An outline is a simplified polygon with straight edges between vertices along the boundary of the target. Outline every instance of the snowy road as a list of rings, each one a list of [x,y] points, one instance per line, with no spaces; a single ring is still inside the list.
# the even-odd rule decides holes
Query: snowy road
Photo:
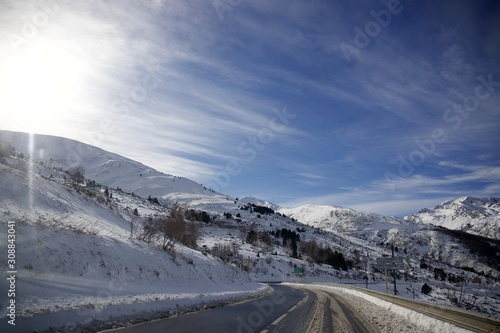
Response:
[[[195,313],[106,332],[126,333],[139,332],[233,332],[241,333],[260,332],[266,333],[277,332],[406,332],[465,332],[457,327],[447,324],[432,326],[425,322],[419,323],[413,322],[403,315],[397,314],[367,300],[345,292],[340,289],[325,289],[317,286],[297,285],[293,287],[274,284],[275,292],[271,295],[254,300],[243,302],[229,306]]]

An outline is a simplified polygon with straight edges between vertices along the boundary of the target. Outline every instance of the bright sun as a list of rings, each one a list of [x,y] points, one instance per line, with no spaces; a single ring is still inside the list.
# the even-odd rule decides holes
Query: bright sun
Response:
[[[21,122],[23,127],[30,130],[40,130],[54,124],[68,112],[71,112],[71,107],[78,90],[82,74],[82,67],[73,56],[57,47],[37,46],[9,60],[1,70],[0,83],[0,108],[10,115],[11,121],[15,121],[19,127]]]

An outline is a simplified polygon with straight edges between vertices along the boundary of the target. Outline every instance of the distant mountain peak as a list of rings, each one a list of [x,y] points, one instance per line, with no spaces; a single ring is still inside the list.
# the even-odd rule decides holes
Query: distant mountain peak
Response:
[[[446,201],[438,205],[431,209],[425,208],[414,214],[405,217],[406,221],[423,224],[430,224],[456,230],[460,230],[487,237],[496,239],[500,239],[500,199],[495,197],[478,198],[469,196],[465,196],[452,200]]]
[[[279,212],[293,218],[302,223],[316,227],[327,231],[344,232],[352,232],[367,229],[387,229],[391,228],[395,225],[399,225],[405,221],[395,217],[390,217],[377,214],[369,214],[356,211],[350,208],[326,205],[305,204],[294,208],[280,208]]]

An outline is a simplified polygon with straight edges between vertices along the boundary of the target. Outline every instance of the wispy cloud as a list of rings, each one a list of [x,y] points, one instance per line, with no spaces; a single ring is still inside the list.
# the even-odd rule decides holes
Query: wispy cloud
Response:
[[[500,177],[500,167],[488,167],[477,165],[466,166],[443,162],[442,166],[452,167],[459,172],[441,177],[434,177],[419,175],[414,175],[395,183],[388,183],[386,179],[377,179],[364,186],[347,188],[339,188],[333,193],[303,197],[283,202],[283,206],[294,206],[308,203],[319,204],[339,205],[370,212],[400,215],[410,214],[422,208],[432,207],[440,202],[465,195],[490,196],[498,193]]]
[[[320,175],[309,173],[298,173],[298,176],[311,179],[320,180],[325,179],[325,177]]]
[[[500,116],[500,76],[498,37],[498,19],[487,3],[449,3],[404,2],[404,9],[349,64],[338,44],[354,39],[354,27],[363,27],[371,19],[370,10],[381,10],[384,4],[373,2],[354,5],[350,3],[317,1],[244,1],[221,21],[211,2],[177,1],[172,0],[124,1],[114,5],[98,0],[76,3],[58,2],[57,13],[15,54],[8,38],[0,39],[1,72],[24,56],[32,58],[43,48],[55,58],[62,53],[80,65],[73,84],[65,84],[72,96],[59,100],[57,108],[19,113],[17,109],[2,105],[1,128],[67,136],[137,159],[161,170],[206,182],[224,170],[228,162],[246,160],[243,170],[225,189],[230,192],[268,193],[267,200],[319,203],[365,207],[377,202],[388,211],[405,202],[417,204],[423,200],[457,195],[465,191],[485,194],[496,191]],[[43,9],[38,1],[4,1],[0,11],[3,33],[23,36],[23,17],[30,18]],[[421,149],[416,142],[431,139],[435,129],[443,130],[447,139],[437,143],[411,175],[389,184],[384,177],[385,172],[396,174],[400,161]],[[264,132],[275,116],[274,109],[285,107],[296,117],[276,132],[264,149],[255,149],[255,154],[243,156],[238,148]],[[446,113],[457,104],[463,104],[466,97],[475,96],[479,75],[487,79],[491,73],[490,95],[480,100],[478,109],[466,115]],[[19,117],[34,119],[29,128]]]

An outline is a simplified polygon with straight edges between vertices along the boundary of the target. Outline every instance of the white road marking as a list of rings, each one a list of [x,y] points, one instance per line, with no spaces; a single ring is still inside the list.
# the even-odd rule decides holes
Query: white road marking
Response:
[[[271,324],[273,325],[277,325],[283,318],[287,316],[286,312],[285,314],[284,314],[277,319]]]

